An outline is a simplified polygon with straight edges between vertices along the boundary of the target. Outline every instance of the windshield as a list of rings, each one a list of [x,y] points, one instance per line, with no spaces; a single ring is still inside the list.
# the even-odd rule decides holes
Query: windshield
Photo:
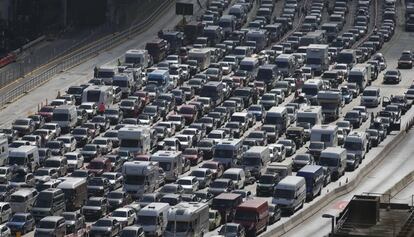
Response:
[[[104,163],[99,161],[93,161],[89,163],[89,167],[87,168],[92,169],[103,169],[104,167]]]
[[[137,220],[138,224],[142,225],[143,226],[153,225],[157,223],[156,222],[157,217],[155,216],[149,216],[139,215]]]
[[[243,165],[248,166],[260,166],[261,164],[261,159],[259,158],[244,158],[243,161]]]
[[[276,188],[274,193],[274,197],[276,198],[289,199],[293,199],[294,197],[295,192],[294,190],[290,190],[284,189]]]
[[[111,216],[116,217],[128,217],[128,213],[125,211],[113,211]]]
[[[51,229],[55,229],[55,222],[51,221],[46,221],[42,220],[44,221],[40,221],[38,225],[38,228]]]
[[[228,149],[216,148],[214,152],[214,157],[221,158],[233,158],[235,151],[231,149]]]
[[[355,142],[345,141],[344,148],[348,150],[354,151],[359,150],[363,150],[363,144],[359,143],[360,142]]]
[[[213,188],[226,188],[228,184],[227,181],[216,181],[210,184],[212,185],[209,185]]]
[[[238,210],[237,210],[235,214],[235,219],[241,221],[256,221],[258,218],[258,214],[256,212],[252,211],[242,210],[244,211]]]
[[[177,181],[178,184],[183,185],[192,185],[192,184],[191,180],[190,180],[181,179]]]
[[[318,89],[315,87],[303,87],[302,90],[303,93],[307,95],[311,95],[314,96],[318,94]]]
[[[52,203],[53,199],[52,194],[50,194],[40,193],[34,205],[34,207],[45,208],[52,207]]]
[[[25,216],[18,215],[14,215],[11,220],[11,222],[25,222],[26,220]]]
[[[183,232],[187,232],[189,227],[189,223],[188,222],[176,221],[168,221],[168,223],[166,229],[168,231],[178,233]]]
[[[108,226],[112,226],[112,220],[105,220],[101,219],[99,220],[93,225],[98,226],[103,226],[101,227]]]
[[[319,161],[321,166],[331,167],[335,167],[339,165],[338,164],[339,160],[334,158],[322,157],[320,157],[320,161]]]
[[[125,180],[124,179],[124,184],[129,185],[143,185],[145,180],[146,180],[146,176],[142,175],[143,176],[137,175],[128,175],[124,176]]]
[[[275,182],[275,180],[273,176],[262,175],[259,180],[259,183],[264,184],[274,184]]]
[[[9,156],[9,165],[13,166],[14,165],[22,166],[24,165],[26,160],[25,157],[19,157]]]

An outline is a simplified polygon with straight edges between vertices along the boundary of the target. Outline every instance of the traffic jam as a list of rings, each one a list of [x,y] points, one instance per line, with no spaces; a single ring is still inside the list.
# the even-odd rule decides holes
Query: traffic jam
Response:
[[[172,30],[162,30],[142,49],[130,49],[113,65],[102,65],[93,69],[94,78],[84,84],[69,87],[55,99],[40,107],[36,114],[16,119],[11,126],[0,130],[0,201],[1,217],[0,236],[117,236],[124,237],[147,236],[257,236],[269,230],[321,195],[327,185],[336,182],[347,172],[356,172],[370,150],[378,146],[393,132],[401,130],[401,118],[410,109],[414,95],[414,86],[392,96],[383,96],[382,88],[398,85],[403,79],[401,71],[413,68],[413,55],[412,51],[402,51],[397,68],[390,68],[380,50],[393,36],[396,26],[396,1],[298,0],[212,0],[197,21],[191,21]]]

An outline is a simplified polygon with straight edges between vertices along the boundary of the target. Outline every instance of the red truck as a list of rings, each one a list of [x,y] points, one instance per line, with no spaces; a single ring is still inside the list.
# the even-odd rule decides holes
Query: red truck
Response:
[[[195,121],[197,119],[198,113],[197,108],[194,106],[196,105],[183,105],[179,108],[178,113],[178,114],[182,115],[185,119],[186,123],[186,125],[188,125]]]
[[[233,222],[238,223],[244,226],[248,236],[255,236],[259,233],[266,230],[269,220],[268,202],[264,199],[257,198],[255,199],[248,200],[241,204],[236,208],[235,214]]]
[[[102,173],[107,172],[111,172],[112,170],[112,164],[110,159],[102,157],[97,157],[99,158],[93,158],[95,159],[91,160],[89,164],[86,168],[92,173],[96,176],[100,176]]]

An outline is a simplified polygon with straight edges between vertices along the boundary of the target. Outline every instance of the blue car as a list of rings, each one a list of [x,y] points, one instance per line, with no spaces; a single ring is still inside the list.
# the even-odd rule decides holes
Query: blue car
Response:
[[[6,224],[10,229],[13,234],[20,232],[22,235],[29,232],[34,230],[35,226],[35,221],[33,217],[30,213],[15,213],[8,223]]]
[[[261,121],[262,119],[265,115],[265,110],[263,106],[261,105],[260,105],[254,104],[256,105],[251,105],[248,109],[248,113],[249,113],[255,116],[257,121]]]

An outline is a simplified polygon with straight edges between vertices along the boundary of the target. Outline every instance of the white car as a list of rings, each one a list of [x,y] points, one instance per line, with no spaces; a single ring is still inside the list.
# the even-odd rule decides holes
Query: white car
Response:
[[[65,147],[66,147],[67,151],[71,152],[76,150],[76,145],[77,143],[75,137],[72,135],[65,135],[57,138],[57,140],[61,141],[63,142]]]
[[[199,183],[198,179],[194,176],[187,176],[182,178],[181,178],[176,181],[176,183],[181,185],[183,188],[185,193],[193,193],[197,191],[199,187]]]
[[[68,168],[72,170],[79,169],[83,167],[84,163],[84,159],[83,155],[79,152],[69,152],[64,154],[64,155],[67,159],[68,163]]]
[[[123,207],[125,208],[119,208],[114,211],[110,214],[110,218],[115,219],[120,223],[122,227],[129,226],[134,224],[137,218],[136,211],[135,213],[134,209],[127,207]]]
[[[55,137],[57,137],[61,135],[61,127],[56,123],[45,123],[43,127],[41,128],[43,129],[47,129],[51,131],[51,133],[55,134]]]
[[[12,236],[10,228],[7,227],[5,223],[4,225],[0,225],[0,236],[3,237],[10,237]]]

